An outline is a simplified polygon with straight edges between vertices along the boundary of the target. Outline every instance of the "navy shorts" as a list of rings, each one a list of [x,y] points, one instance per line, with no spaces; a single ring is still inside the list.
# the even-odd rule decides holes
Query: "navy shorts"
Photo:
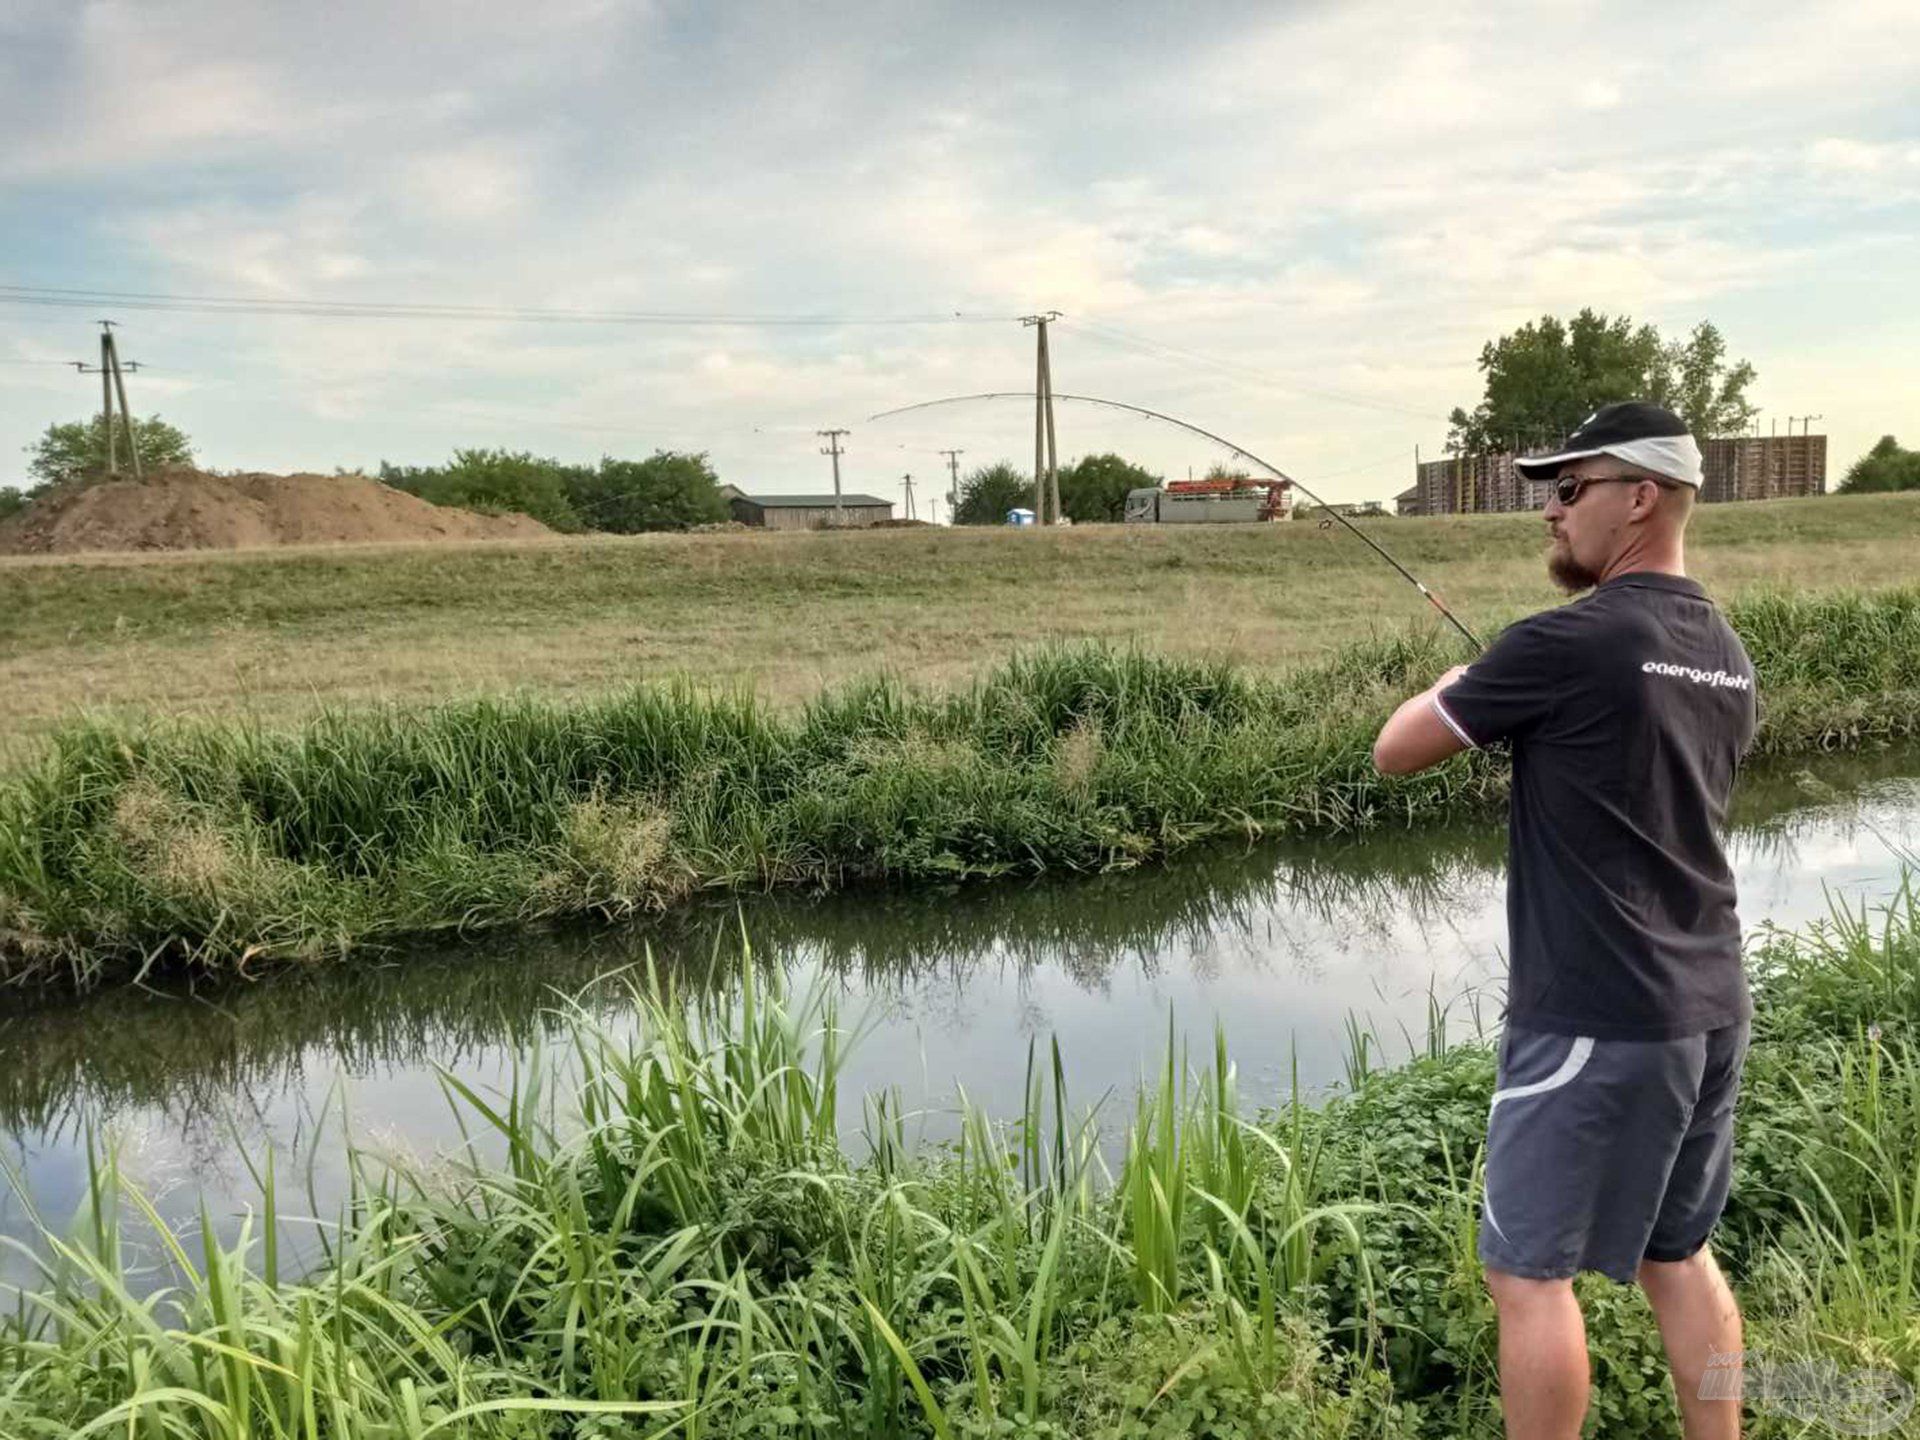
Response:
[[[1631,1284],[1642,1259],[1675,1262],[1700,1250],[1723,1212],[1730,1187],[1735,1103],[1750,1032],[1745,1021],[1670,1041],[1603,1040],[1508,1027],[1502,1039],[1489,1121],[1478,1257],[1488,1268],[1530,1278],[1565,1278],[1590,1269]]]

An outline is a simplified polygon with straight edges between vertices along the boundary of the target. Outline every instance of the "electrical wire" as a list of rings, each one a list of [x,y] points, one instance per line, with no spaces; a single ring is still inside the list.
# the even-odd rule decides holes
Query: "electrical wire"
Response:
[[[1064,317],[1060,323],[1093,339],[1132,348],[1140,352],[1179,358],[1257,383],[1311,397],[1444,423],[1445,418],[1419,410],[1345,392],[1303,385],[1261,369],[1135,334],[1105,323],[1078,317]]]
[[[407,302],[351,302],[288,298],[172,294],[8,285],[0,284],[0,303],[72,309],[111,307],[129,310],[238,315],[323,318],[459,320],[557,324],[812,327],[943,324],[1005,324],[1014,317],[971,315],[959,312],[886,316],[860,315],[779,315],[742,313],[572,309],[511,305],[498,306]]]

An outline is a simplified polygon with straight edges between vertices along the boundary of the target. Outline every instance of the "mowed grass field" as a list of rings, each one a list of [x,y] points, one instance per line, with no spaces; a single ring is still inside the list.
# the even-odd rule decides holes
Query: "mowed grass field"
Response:
[[[483,544],[0,560],[0,763],[32,752],[51,729],[80,711],[259,718],[271,723],[374,700],[424,701],[516,691],[578,697],[663,678],[751,688],[774,701],[799,701],[848,676],[883,670],[918,681],[949,685],[1031,642],[1093,639],[1280,670],[1359,637],[1436,622],[1417,594],[1348,534],[1308,522],[1266,527],[1080,527],[1045,532],[1002,529],[572,538]],[[1690,565],[1717,595],[1884,588],[1920,578],[1920,495],[1884,495],[1709,506],[1696,515]],[[1541,563],[1544,527],[1538,514],[1361,521],[1486,637],[1512,616],[1556,600]]]

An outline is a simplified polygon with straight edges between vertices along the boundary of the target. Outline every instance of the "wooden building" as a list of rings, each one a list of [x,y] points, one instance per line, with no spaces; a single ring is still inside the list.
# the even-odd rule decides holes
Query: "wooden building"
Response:
[[[1825,491],[1826,437],[1822,435],[1711,438],[1701,445],[1703,482],[1700,499],[1706,503],[1819,495]],[[1430,515],[1544,509],[1549,489],[1547,481],[1530,481],[1517,473],[1510,453],[1450,456],[1417,464],[1415,487],[1395,498],[1400,513]]]
[[[1703,463],[1702,500],[1708,502],[1796,497],[1823,494],[1826,487],[1826,435],[1711,438],[1702,445]]]
[[[1529,481],[1516,470],[1511,453],[1454,456],[1420,463],[1416,469],[1415,504],[1400,513],[1430,515],[1457,513],[1479,513],[1544,509],[1548,487],[1545,481]]]
[[[893,502],[863,494],[842,494],[838,503],[832,494],[777,494],[747,495],[731,485],[721,486],[721,494],[728,500],[732,520],[752,527],[783,530],[798,530],[841,527],[866,527],[891,521]]]

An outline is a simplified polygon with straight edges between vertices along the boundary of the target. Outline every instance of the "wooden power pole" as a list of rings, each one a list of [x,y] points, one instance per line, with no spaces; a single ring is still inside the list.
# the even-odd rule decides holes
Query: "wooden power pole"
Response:
[[[118,356],[116,343],[112,332],[115,322],[101,320],[100,363],[96,368],[81,362],[72,362],[81,374],[100,373],[102,380],[103,405],[102,420],[106,447],[107,475],[119,475],[118,442],[115,426],[116,397],[120,421],[124,427],[126,446],[133,475],[136,480],[144,479],[133,421],[128,405],[123,370],[139,371],[139,362],[126,362],[124,367]]]
[[[938,451],[947,458],[950,475],[950,488],[948,496],[949,514],[957,514],[959,506],[958,481],[958,456],[966,452],[962,449],[957,448]]]
[[[1057,477],[1057,459],[1048,337],[1049,322],[1062,317],[1056,310],[1021,318],[1023,326],[1037,327],[1036,388],[1036,441],[1035,462],[1036,522],[1043,525],[1057,523],[1060,511]]]
[[[910,472],[903,475],[903,485],[905,497],[905,519],[912,520],[916,518],[914,504],[913,478]]]
[[[843,452],[839,441],[850,432],[843,428],[818,431],[818,435],[828,440],[828,446],[822,448],[821,453],[832,456],[833,489],[834,493],[835,524],[844,523],[840,467],[840,457]]]

